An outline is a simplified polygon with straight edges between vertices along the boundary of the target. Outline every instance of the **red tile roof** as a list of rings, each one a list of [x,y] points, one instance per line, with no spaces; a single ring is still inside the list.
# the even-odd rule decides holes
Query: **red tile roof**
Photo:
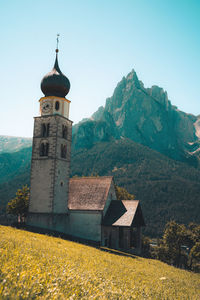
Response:
[[[69,182],[69,191],[68,204],[68,208],[72,210],[103,210],[107,199],[113,176],[105,176],[103,177],[87,177],[75,178],[71,178]]]

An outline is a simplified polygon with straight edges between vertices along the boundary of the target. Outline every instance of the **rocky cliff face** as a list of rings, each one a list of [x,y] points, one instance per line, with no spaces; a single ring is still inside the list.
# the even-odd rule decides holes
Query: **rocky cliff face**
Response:
[[[94,113],[90,119],[86,119],[75,126],[73,134],[73,145],[75,149],[91,147],[95,143],[99,141],[106,141],[123,137],[129,138],[135,142],[145,145],[166,155],[175,159],[185,160],[192,152],[197,150],[196,145],[199,138],[196,134],[196,129],[198,125],[197,117],[180,111],[175,106],[171,105],[166,92],[161,88],[157,86],[153,86],[150,88],[145,88],[142,82],[138,80],[137,73],[133,70],[120,81],[114,91],[113,96],[107,99],[105,107],[101,107]]]
[[[32,144],[32,139],[30,138],[17,137],[5,136],[1,135],[0,138],[0,153],[7,152],[15,152],[27,147],[30,147]]]

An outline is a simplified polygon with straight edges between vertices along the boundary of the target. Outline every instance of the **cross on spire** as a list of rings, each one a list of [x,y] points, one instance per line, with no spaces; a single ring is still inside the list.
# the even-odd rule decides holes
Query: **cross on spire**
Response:
[[[57,43],[56,52],[57,53],[60,51],[58,50],[59,38],[60,34],[57,34],[57,40],[56,38]]]

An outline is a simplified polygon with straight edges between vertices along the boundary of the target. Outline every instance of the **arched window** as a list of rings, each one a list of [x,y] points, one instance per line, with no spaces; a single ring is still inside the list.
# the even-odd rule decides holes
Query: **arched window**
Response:
[[[40,148],[40,156],[44,156],[44,151],[45,153],[44,147],[45,149],[44,143],[41,143]]]
[[[49,135],[50,124],[48,123],[42,123],[41,129],[42,135],[41,133],[42,137],[48,137]]]
[[[49,143],[47,142],[42,142],[40,146],[40,156],[48,156],[49,148]]]
[[[67,154],[67,145],[65,145],[61,144],[61,158],[66,158]]]
[[[60,105],[59,101],[56,101],[55,106],[55,108],[58,112]]]
[[[42,131],[42,137],[46,137],[46,124],[44,123],[43,122],[41,127]]]
[[[45,156],[48,156],[49,148],[49,143],[46,143],[45,146]]]
[[[47,132],[46,136],[49,137],[49,133],[50,125],[48,122],[47,127],[47,131],[45,132]]]
[[[62,126],[62,138],[67,139],[67,126],[63,125]]]

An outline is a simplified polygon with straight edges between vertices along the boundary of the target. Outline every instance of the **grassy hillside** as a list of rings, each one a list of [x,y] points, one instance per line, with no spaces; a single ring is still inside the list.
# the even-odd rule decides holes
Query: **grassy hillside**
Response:
[[[200,289],[200,275],[177,269],[155,260],[145,259],[137,257],[120,256],[90,247],[76,243],[67,241],[57,238],[27,232],[7,227],[0,226],[0,299],[140,299],[199,299]]]

